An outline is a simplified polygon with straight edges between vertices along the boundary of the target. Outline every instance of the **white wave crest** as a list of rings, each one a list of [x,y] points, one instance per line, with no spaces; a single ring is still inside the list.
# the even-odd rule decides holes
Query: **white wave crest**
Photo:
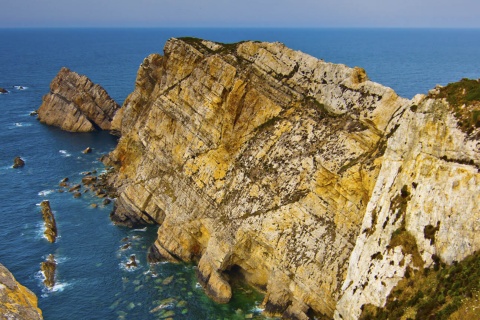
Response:
[[[43,190],[39,192],[38,191],[38,196],[44,197],[49,195],[50,194],[55,192],[55,190]]]
[[[59,150],[59,153],[64,157],[69,157],[72,155],[66,151],[68,150]]]

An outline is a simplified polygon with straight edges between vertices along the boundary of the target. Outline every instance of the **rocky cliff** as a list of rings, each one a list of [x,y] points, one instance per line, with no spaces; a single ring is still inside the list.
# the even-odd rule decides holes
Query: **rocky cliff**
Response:
[[[110,130],[112,120],[116,112],[119,108],[118,104],[112,99],[102,87],[94,83],[85,76],[80,75],[66,68],[62,68],[50,84],[50,92],[43,97],[43,101],[38,111],[38,119],[43,123],[61,128],[63,130],[74,132],[86,132],[93,131],[97,128],[104,130]]]
[[[17,282],[12,274],[0,263],[0,315],[2,319],[27,319],[32,320],[43,319],[41,310],[37,306],[37,296],[28,289]]]
[[[219,302],[227,302],[232,294],[228,277],[233,273],[243,275],[247,281],[266,292],[264,304],[266,314],[302,319],[317,315],[347,319],[357,319],[364,304],[382,305],[391,290],[409,269],[416,270],[431,265],[434,258],[448,263],[459,260],[480,247],[480,239],[474,235],[480,228],[478,169],[480,158],[475,132],[466,133],[460,128],[448,102],[444,98],[419,96],[412,101],[397,96],[393,90],[370,81],[363,69],[328,63],[276,43],[246,42],[226,45],[192,38],[169,39],[165,46],[164,56],[153,54],[145,59],[139,69],[135,89],[113,120],[112,129],[121,132],[121,140],[106,162],[115,166],[117,172],[110,179],[120,193],[111,219],[119,224],[158,223],[158,238],[150,250],[151,260],[192,261],[198,262],[198,277],[207,294]]]

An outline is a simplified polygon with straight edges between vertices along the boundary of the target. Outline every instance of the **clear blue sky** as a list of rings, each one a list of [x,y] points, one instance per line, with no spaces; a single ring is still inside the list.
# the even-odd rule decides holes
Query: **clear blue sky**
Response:
[[[407,27],[480,28],[480,0],[0,0],[0,27],[216,27]]]

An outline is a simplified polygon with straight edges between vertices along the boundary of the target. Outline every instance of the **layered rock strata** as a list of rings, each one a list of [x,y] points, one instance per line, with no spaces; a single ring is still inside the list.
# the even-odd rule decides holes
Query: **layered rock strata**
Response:
[[[52,211],[50,204],[48,200],[43,200],[40,205],[42,214],[42,216],[44,221],[45,229],[44,234],[48,241],[52,243],[56,242],[57,232],[57,228],[55,218]]]
[[[96,130],[94,129],[110,130],[112,120],[116,112],[119,108],[118,104],[114,101],[102,87],[94,83],[85,76],[76,73],[66,68],[62,68],[50,84],[50,92],[43,97],[43,101],[38,111],[38,119],[43,123],[61,128],[63,130],[74,132],[88,132]]]
[[[474,232],[479,232],[478,177],[479,150],[475,139],[459,130],[445,100],[419,97],[412,101],[398,97],[393,90],[370,81],[363,69],[328,63],[276,43],[246,42],[226,45],[192,38],[168,40],[163,57],[155,53],[145,59],[139,69],[135,89],[113,120],[111,129],[121,132],[119,144],[106,161],[117,169],[110,182],[120,192],[111,219],[120,224],[156,223],[160,225],[157,240],[150,250],[150,260],[198,261],[198,277],[207,294],[219,302],[228,302],[232,294],[229,282],[229,273],[241,273],[247,281],[266,292],[264,304],[267,314],[300,319],[323,315],[346,319],[356,319],[365,303],[381,304],[406,269],[431,264],[433,253],[446,262],[460,259],[480,247]],[[418,253],[405,245],[413,237]],[[451,240],[456,231],[462,235]]]
[[[0,314],[2,319],[27,319],[36,320],[43,319],[42,312],[38,307],[38,300],[34,293],[16,281],[14,277],[7,268],[0,264]]]

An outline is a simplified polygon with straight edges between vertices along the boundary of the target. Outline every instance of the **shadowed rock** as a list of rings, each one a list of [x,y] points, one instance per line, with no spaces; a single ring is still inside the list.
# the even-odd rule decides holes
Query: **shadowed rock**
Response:
[[[94,83],[85,76],[76,73],[66,68],[62,68],[50,85],[50,92],[43,97],[43,102],[38,111],[38,119],[43,123],[54,126],[60,127],[62,130],[74,132],[86,132],[93,131],[97,128],[104,130],[109,130],[111,122],[119,106],[107,93],[102,87]]]
[[[41,202],[41,209],[45,227],[44,235],[46,236],[49,242],[54,243],[56,240],[57,235],[57,231],[56,222],[48,200],[45,200]]]
[[[24,160],[20,157],[18,156],[14,158],[14,161],[13,168],[19,168],[24,166],[25,164]]]
[[[47,288],[52,288],[55,284],[55,280],[56,262],[53,254],[50,254],[45,261],[41,263],[41,270],[43,273],[45,278],[43,282]]]

